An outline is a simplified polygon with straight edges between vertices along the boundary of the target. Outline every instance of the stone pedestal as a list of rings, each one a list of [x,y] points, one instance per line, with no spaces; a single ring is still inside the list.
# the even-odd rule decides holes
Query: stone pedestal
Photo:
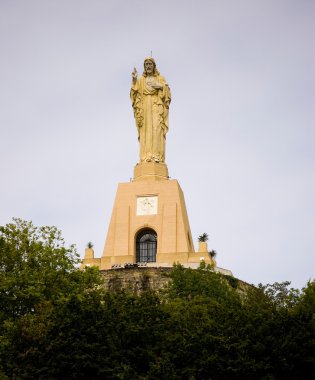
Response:
[[[199,265],[201,260],[210,264],[214,264],[208,253],[206,245],[195,252],[183,193],[177,180],[169,180],[167,164],[154,162],[138,163],[134,169],[134,178],[132,182],[120,183],[118,187],[104,249],[101,258],[94,259],[94,252],[87,251],[82,265],[96,265],[102,270],[129,263],[137,263],[137,257],[136,238],[144,231],[148,229],[155,234],[157,243],[155,261],[147,264],[150,266],[169,267],[176,263],[187,265]]]
[[[101,261],[101,259],[99,258],[94,258],[94,252],[93,248],[86,248],[85,250],[85,254],[81,267],[90,266],[96,266],[100,267]]]
[[[198,252],[195,253],[197,254],[191,255],[190,255],[189,259],[189,263],[195,263],[203,261],[207,264],[214,265],[215,267],[216,263],[209,254],[208,251],[208,247],[207,242],[200,242],[199,240],[198,245]]]
[[[167,170],[159,165],[154,165],[144,168],[136,168],[137,172],[134,181],[130,183],[119,183],[110,224],[102,257],[100,269],[109,269],[113,264],[136,263],[136,237],[141,230],[148,228],[154,230],[157,236],[157,246],[156,263],[172,264],[176,262],[188,262],[189,253],[194,251],[190,228],[183,193],[177,181],[166,179]],[[162,170],[164,170],[164,179],[160,179]],[[154,175],[154,170],[159,173]]]

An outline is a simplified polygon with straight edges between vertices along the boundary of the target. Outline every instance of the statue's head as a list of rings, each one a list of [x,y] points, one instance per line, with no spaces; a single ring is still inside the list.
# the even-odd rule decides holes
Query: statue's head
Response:
[[[159,73],[157,69],[156,70],[156,65],[155,60],[151,57],[144,59],[144,69],[143,76],[152,75],[157,76],[155,75],[159,75]]]

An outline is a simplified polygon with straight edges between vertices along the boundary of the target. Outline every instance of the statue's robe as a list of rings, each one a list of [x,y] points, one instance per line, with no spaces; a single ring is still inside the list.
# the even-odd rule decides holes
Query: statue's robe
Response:
[[[158,90],[152,87],[146,83],[146,77],[142,76],[138,79],[136,83],[132,85],[130,94],[138,132],[138,138],[140,145],[140,162],[148,161],[165,162],[165,140],[168,129],[168,112],[171,99],[170,90],[164,78],[159,75],[155,75],[153,81],[158,84],[164,87]]]

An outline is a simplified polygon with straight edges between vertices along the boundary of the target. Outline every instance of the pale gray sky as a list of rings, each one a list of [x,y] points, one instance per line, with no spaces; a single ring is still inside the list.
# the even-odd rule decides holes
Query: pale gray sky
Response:
[[[300,287],[315,276],[315,114],[314,110],[315,98],[315,2],[304,0],[153,1],[91,0],[0,0],[0,127],[1,133],[0,166],[2,177],[0,192],[0,224],[9,223],[14,216],[33,221],[37,225],[55,225],[62,230],[67,243],[75,243],[82,254],[89,239],[94,243],[97,257],[102,253],[118,182],[129,181],[138,158],[137,136],[129,95],[131,71],[135,65],[141,73],[143,60],[152,50],[161,74],[168,80],[172,93],[166,160],[171,177],[179,181],[184,192],[195,246],[199,234],[206,232],[210,235],[209,248],[217,250],[219,266],[232,270],[235,276],[253,284],[290,280],[295,287]]]

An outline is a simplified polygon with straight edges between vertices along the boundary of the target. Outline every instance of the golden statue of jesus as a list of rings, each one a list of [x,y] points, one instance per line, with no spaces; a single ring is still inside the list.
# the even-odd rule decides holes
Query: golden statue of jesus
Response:
[[[140,162],[165,162],[165,144],[166,134],[168,130],[168,120],[169,106],[171,99],[170,89],[164,77],[158,72],[154,59],[151,57],[144,60],[144,71],[142,76],[138,80],[136,67],[132,73],[132,83],[130,95],[134,112],[135,119],[138,132],[138,138],[140,145]]]

